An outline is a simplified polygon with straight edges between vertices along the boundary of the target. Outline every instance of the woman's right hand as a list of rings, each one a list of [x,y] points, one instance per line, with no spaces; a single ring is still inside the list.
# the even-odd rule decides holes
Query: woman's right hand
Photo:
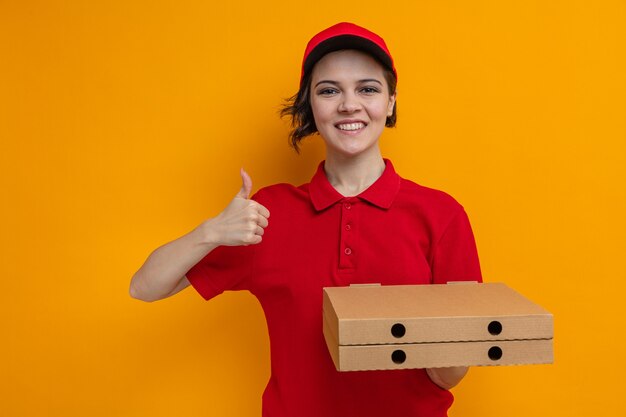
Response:
[[[153,301],[166,298],[177,293],[190,285],[185,275],[189,270],[211,251],[220,245],[235,246],[256,244],[261,242],[264,231],[268,224],[269,212],[265,207],[249,198],[252,187],[252,181],[246,172],[242,168],[241,173],[243,185],[241,189],[230,203],[219,215],[214,218],[207,220],[190,232],[173,241],[162,246],[153,251],[143,265],[134,275],[131,281],[130,292],[132,297],[146,301]]]
[[[265,227],[267,227],[270,214],[267,208],[253,200],[249,199],[252,188],[252,180],[242,167],[241,171],[242,183],[242,187],[229,204],[220,214],[215,217],[204,222],[201,227],[204,230],[207,241],[216,245],[235,246],[257,244],[261,242]]]

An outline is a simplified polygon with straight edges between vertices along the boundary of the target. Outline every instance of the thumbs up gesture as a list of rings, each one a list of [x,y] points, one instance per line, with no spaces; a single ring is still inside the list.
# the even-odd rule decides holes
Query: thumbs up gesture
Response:
[[[230,246],[235,246],[257,244],[261,242],[265,227],[267,227],[270,214],[267,208],[249,198],[252,188],[252,181],[250,176],[241,168],[242,187],[229,204],[219,215],[210,220],[216,244]]]

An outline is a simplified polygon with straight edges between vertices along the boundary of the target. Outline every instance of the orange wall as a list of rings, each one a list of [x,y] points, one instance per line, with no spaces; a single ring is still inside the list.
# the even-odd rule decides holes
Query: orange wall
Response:
[[[248,293],[228,293],[206,304],[193,290],[161,303],[145,304],[128,298],[127,281],[153,248],[187,231],[222,208],[239,188],[238,168],[242,165],[251,173],[256,187],[280,181],[306,182],[323,153],[317,140],[309,140],[299,158],[286,147],[287,124],[276,116],[282,99],[295,92],[303,47],[313,33],[339,20],[350,20],[382,33],[394,53],[399,71],[399,125],[383,138],[384,152],[405,177],[449,192],[464,204],[473,221],[486,281],[504,281],[556,314],[555,365],[474,369],[458,389],[452,417],[616,416],[623,385],[623,315],[626,190],[626,4],[622,1],[403,1],[393,3],[318,1],[295,8],[292,1],[261,2],[161,1],[0,1],[0,184],[2,219],[0,275],[3,283],[0,307],[0,416],[259,416],[261,393],[269,372],[267,335],[259,304]]]

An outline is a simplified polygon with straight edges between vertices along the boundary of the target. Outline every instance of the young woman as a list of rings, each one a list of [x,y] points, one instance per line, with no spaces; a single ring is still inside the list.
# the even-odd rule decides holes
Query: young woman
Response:
[[[418,185],[397,175],[390,160],[383,159],[378,144],[384,128],[396,125],[396,70],[383,38],[351,23],[340,23],[317,34],[308,44],[303,60],[300,89],[282,113],[293,118],[292,144],[297,151],[300,139],[317,133],[325,143],[326,157],[309,183],[298,187],[286,184],[265,187],[250,199],[251,180],[242,169],[242,188],[221,214],[200,224],[194,231],[155,250],[131,280],[131,296],[147,301],[166,298],[191,285],[207,300],[227,290],[249,290],[259,299],[266,316],[271,344],[271,376],[263,397],[263,415],[275,417],[418,416],[445,417],[453,399],[449,389],[462,379],[468,368],[350,372],[336,372],[322,335],[322,288],[356,283],[427,284],[463,280],[482,281],[473,235],[464,209],[447,194]]]

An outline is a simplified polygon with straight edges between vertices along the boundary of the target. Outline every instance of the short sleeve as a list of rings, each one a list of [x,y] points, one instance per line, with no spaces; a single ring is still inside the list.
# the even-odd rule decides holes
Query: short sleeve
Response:
[[[198,263],[187,272],[186,276],[190,283],[204,299],[208,300],[228,290],[246,290],[252,273],[255,244],[248,246],[220,246],[213,250]]]
[[[432,271],[433,283],[438,284],[446,283],[450,281],[473,281],[482,282],[482,278],[477,250],[475,241],[468,217],[465,211],[462,208],[452,219],[445,229],[439,240],[436,244],[432,261]]]

